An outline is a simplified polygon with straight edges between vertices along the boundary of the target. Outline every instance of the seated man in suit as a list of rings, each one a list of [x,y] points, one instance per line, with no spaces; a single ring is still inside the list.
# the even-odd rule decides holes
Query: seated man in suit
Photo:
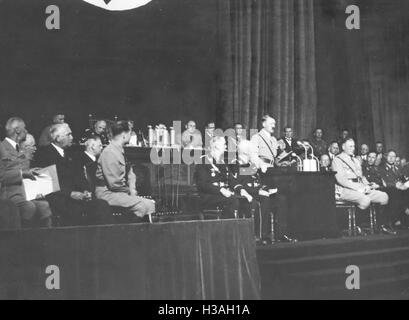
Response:
[[[287,221],[288,205],[287,198],[282,194],[278,192],[276,186],[267,186],[262,184],[258,165],[263,165],[258,160],[257,147],[248,140],[242,140],[238,147],[238,158],[235,164],[231,166],[232,172],[230,180],[230,184],[236,195],[244,197],[240,205],[240,211],[244,213],[247,217],[250,217],[249,213],[253,210],[256,230],[256,235],[260,240],[263,245],[269,244],[273,240],[284,242],[296,242],[296,240],[287,236]],[[271,234],[272,229],[271,222],[271,212],[274,212],[276,223],[274,235]]]
[[[323,172],[331,172],[331,162],[329,156],[326,154],[322,154],[320,157],[320,171]]]
[[[62,225],[81,225],[85,214],[85,224],[103,224],[108,222],[111,218],[111,210],[108,204],[104,201],[97,199],[93,199],[92,194],[89,189],[83,170],[75,159],[69,148],[72,144],[73,138],[70,127],[66,123],[53,125],[50,130],[52,142],[49,146],[42,148],[38,151],[38,165],[44,167],[56,165],[59,182],[61,190],[46,196],[54,213],[60,217]]]
[[[329,146],[328,149],[328,155],[332,164],[333,159],[339,154],[339,147],[338,142],[334,141],[332,141]]]
[[[20,218],[19,211],[15,204],[12,201],[8,200],[0,200],[0,230],[5,230],[20,229],[21,227],[21,223]],[[1,184],[0,187],[1,189]]]
[[[362,210],[368,209],[371,203],[379,204],[382,206],[388,205],[388,195],[384,192],[376,190],[375,186],[371,185],[363,175],[360,163],[354,156],[355,147],[355,143],[353,139],[349,137],[342,145],[343,152],[335,157],[332,163],[332,170],[337,173],[335,174],[336,182],[336,195],[337,199],[354,203]],[[378,215],[378,219],[381,219],[382,223],[379,231],[389,234],[397,234],[384,223],[386,219],[382,219],[381,215]]]
[[[124,154],[124,146],[128,144],[131,136],[131,131],[128,122],[124,121],[120,121],[111,126],[112,135],[112,139],[110,143],[102,152],[99,158],[96,173],[96,188],[95,193],[97,198],[105,200],[112,206],[117,206],[127,208],[134,216],[134,221],[151,221],[151,216],[155,211],[155,201],[141,197],[137,195],[135,175],[131,166],[126,160]]]
[[[406,180],[404,173],[395,165],[396,159],[396,153],[394,150],[390,150],[386,155],[386,160],[384,164],[379,166],[379,172],[382,179],[384,183],[385,188],[385,192],[387,192],[391,199],[391,203],[392,209],[390,210],[393,215],[391,218],[393,223],[398,221],[401,222],[404,220],[404,212],[408,209],[409,205],[409,190],[407,184],[405,184]]]
[[[19,210],[22,227],[51,227],[51,211],[48,203],[44,200],[37,200],[27,201],[23,185],[23,179],[28,179],[35,180],[36,173],[34,169],[30,169],[25,153],[21,149],[20,143],[26,139],[27,133],[24,121],[20,118],[15,117],[9,119],[6,124],[6,138],[0,145],[0,181],[2,185],[1,192],[1,198],[11,200],[17,206]]]
[[[65,123],[65,118],[64,114],[57,114],[53,116],[52,120],[52,124],[49,125],[44,128],[39,138],[39,140],[38,142],[40,147],[44,147],[49,145],[51,143],[51,139],[50,130],[53,124],[60,124]]]
[[[97,161],[102,151],[103,145],[101,139],[99,135],[90,135],[84,142],[85,150],[79,154],[79,164],[83,171],[86,179],[88,183],[88,187],[87,190],[91,191],[94,195],[96,184],[95,186],[96,180]]]
[[[367,144],[362,144],[360,148],[360,153],[357,157],[357,158],[361,163],[361,164],[363,167],[366,163],[368,159],[369,147]]]
[[[230,171],[228,165],[225,164],[223,159],[226,148],[226,143],[224,137],[217,136],[210,139],[210,149],[208,154],[202,157],[203,163],[195,166],[195,178],[202,205],[210,207],[222,207],[224,211],[224,218],[233,218],[238,213],[239,201],[229,186],[229,177]]]

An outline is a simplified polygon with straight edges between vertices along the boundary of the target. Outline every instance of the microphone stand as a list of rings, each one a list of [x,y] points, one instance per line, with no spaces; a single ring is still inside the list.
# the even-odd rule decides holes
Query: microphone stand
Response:
[[[302,160],[296,153],[292,153],[292,156],[297,158],[298,167],[298,171],[303,171],[303,165]]]
[[[314,151],[312,146],[308,143],[309,144],[305,144],[310,148],[311,148],[312,153],[311,154],[312,158],[317,162],[317,168],[319,172],[320,170],[320,163],[318,158],[314,155]]]

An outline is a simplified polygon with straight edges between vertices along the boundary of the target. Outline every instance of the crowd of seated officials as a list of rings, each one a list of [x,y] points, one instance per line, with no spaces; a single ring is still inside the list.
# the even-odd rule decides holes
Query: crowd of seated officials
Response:
[[[109,142],[105,121],[97,121],[93,129],[87,130],[79,140],[83,148],[72,148],[74,138],[70,127],[65,121],[64,115],[56,115],[53,119],[53,123],[43,130],[40,137],[42,145],[37,149],[35,138],[27,130],[24,120],[18,117],[9,118],[5,126],[5,138],[0,144],[0,229],[47,228],[54,226],[98,225],[115,223],[113,208],[107,200],[96,195],[97,181],[98,160],[105,144],[115,144],[121,139],[123,144],[129,143],[133,131],[130,122],[121,122],[120,131],[117,135],[111,136]],[[38,194],[36,199],[29,201],[27,200],[23,182],[24,179],[36,180],[41,169],[55,164],[60,190],[46,195]],[[124,204],[123,213],[135,213],[135,219],[129,218],[128,222],[136,222],[141,221],[136,215],[140,212],[133,207],[140,209],[142,204],[149,203],[149,214],[154,213],[154,202],[138,197],[135,187],[129,186],[128,177],[122,176],[123,192],[127,192],[133,197],[134,203],[128,207]],[[100,176],[102,180],[109,177],[108,172],[101,172]],[[133,173],[128,170],[127,174]]]

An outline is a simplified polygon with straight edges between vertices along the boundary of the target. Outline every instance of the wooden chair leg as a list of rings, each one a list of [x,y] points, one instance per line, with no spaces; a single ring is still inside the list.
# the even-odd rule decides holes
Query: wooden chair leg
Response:
[[[351,237],[353,233],[352,224],[352,208],[348,208],[348,236]]]
[[[356,218],[356,208],[355,206],[351,208],[352,212],[352,216],[353,230],[353,235],[356,236],[357,234]]]

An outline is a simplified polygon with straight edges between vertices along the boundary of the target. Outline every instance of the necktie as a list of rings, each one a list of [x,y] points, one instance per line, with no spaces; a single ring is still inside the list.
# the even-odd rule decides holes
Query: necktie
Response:
[[[16,144],[16,151],[19,152],[20,152],[20,148],[18,144]]]

